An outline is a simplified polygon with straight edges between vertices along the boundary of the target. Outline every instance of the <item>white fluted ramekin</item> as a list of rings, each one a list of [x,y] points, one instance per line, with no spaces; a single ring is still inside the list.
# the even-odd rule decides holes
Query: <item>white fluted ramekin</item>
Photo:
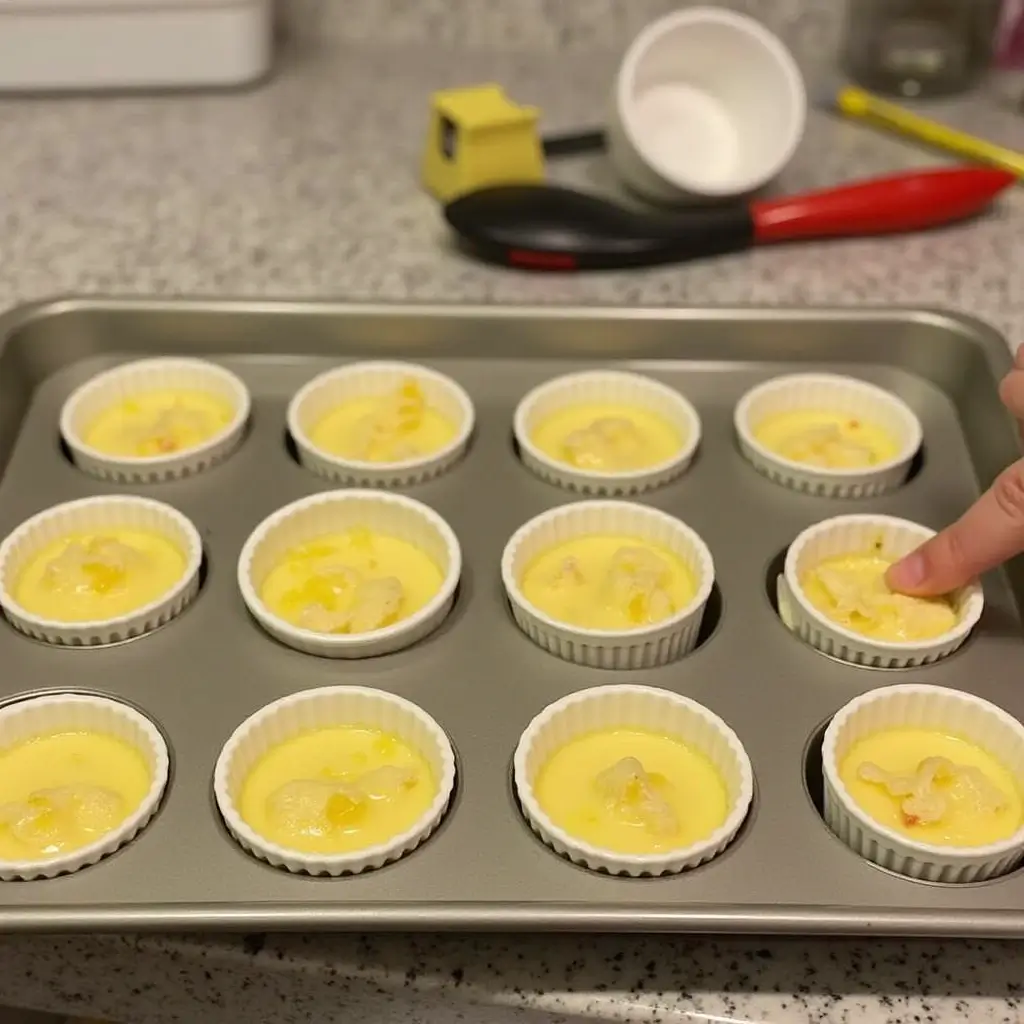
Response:
[[[235,374],[207,360],[184,358],[151,358],[124,364],[93,377],[73,393],[63,406],[60,418],[61,434],[76,465],[85,472],[97,478],[123,483],[155,482],[184,477],[200,472],[225,459],[242,444],[251,410],[251,397],[245,385]],[[140,394],[158,390],[183,390],[204,392],[226,403],[234,412],[228,424],[202,444],[166,455],[134,457],[104,453],[86,442],[84,433],[102,412]]]
[[[296,393],[287,409],[287,425],[302,465],[321,476],[340,484],[361,487],[406,487],[437,477],[453,466],[468,449],[475,423],[475,411],[468,393],[451,378],[435,370],[414,363],[383,361],[361,361],[335,368],[317,376]],[[332,411],[347,402],[386,395],[410,379],[414,380],[423,391],[427,404],[452,423],[456,432],[454,438],[439,451],[396,462],[379,462],[351,459],[323,450],[312,441],[311,432],[315,425]]]
[[[917,842],[875,821],[853,799],[840,777],[840,766],[854,745],[868,736],[889,729],[908,727],[953,733],[986,750],[1012,773],[1019,787],[1024,788],[1024,726],[1000,708],[973,695],[937,686],[909,684],[875,689],[855,699],[838,712],[826,730],[823,742],[824,816],[829,827],[844,843],[864,858],[903,875],[927,881],[960,883],[979,881],[1005,874],[1024,860],[1024,825],[1006,840],[984,846],[962,848]]]
[[[548,846],[567,858],[590,869],[634,877],[677,873],[713,859],[732,842],[747,816],[753,797],[753,774],[749,758],[737,735],[721,718],[693,700],[659,688],[631,685],[608,685],[573,693],[550,705],[534,718],[523,734],[514,755],[514,780],[519,803],[531,827]],[[635,728],[672,736],[707,757],[719,773],[726,787],[730,807],[725,821],[707,838],[680,849],[647,855],[628,855],[600,848],[576,838],[554,823],[541,807],[532,789],[540,771],[557,750],[577,738],[601,729]]]
[[[516,624],[540,647],[568,661],[599,668],[628,669],[655,667],[678,659],[694,648],[714,582],[714,564],[710,551],[697,533],[683,522],[659,510],[625,501],[593,500],[567,504],[541,514],[520,527],[505,546],[501,563],[502,579]],[[632,537],[665,548],[679,558],[692,574],[696,590],[691,602],[663,621],[632,630],[593,630],[559,622],[526,600],[519,583],[527,567],[543,552],[575,538],[595,535]]]
[[[188,518],[168,504],[139,496],[111,495],[80,499],[46,509],[22,523],[0,545],[0,604],[4,614],[15,628],[33,638],[57,645],[92,646],[113,643],[145,634],[171,621],[187,607],[199,592],[203,549],[199,532]],[[164,537],[181,551],[186,565],[179,580],[161,596],[131,613],[103,620],[67,622],[44,618],[23,608],[15,596],[16,581],[31,559],[44,547],[71,534],[104,532],[118,529],[145,531]]]
[[[256,527],[241,550],[237,571],[238,585],[249,611],[267,632],[295,650],[326,657],[345,658],[365,658],[391,653],[406,648],[436,630],[452,608],[462,568],[461,548],[452,528],[434,510],[414,499],[378,490],[336,490],[300,499],[274,512]],[[359,526],[412,543],[432,559],[444,575],[441,588],[425,606],[394,624],[364,633],[342,634],[321,633],[294,625],[272,612],[259,595],[264,579],[288,551],[325,535],[344,532]]]
[[[546,382],[530,391],[519,403],[514,416],[514,432],[523,464],[548,482],[585,494],[617,496],[642,493],[666,484],[685,473],[693,460],[701,439],[701,420],[695,408],[676,390],[660,382],[638,374],[619,371],[595,370],[565,375]],[[681,442],[680,450],[661,463],[641,469],[620,472],[584,470],[553,458],[536,446],[532,439],[536,426],[559,410],[591,403],[637,407],[658,415],[678,432]]]
[[[456,767],[453,750],[445,732],[430,715],[408,700],[383,691],[355,686],[339,686],[314,689],[292,694],[267,705],[238,726],[220,752],[214,771],[214,791],[219,810],[232,836],[249,852],[273,865],[294,873],[334,876],[357,874],[400,859],[426,841],[439,825],[447,811],[454,788]],[[338,855],[312,854],[286,848],[263,837],[244,821],[236,804],[246,779],[259,759],[273,747],[309,730],[350,725],[378,729],[395,735],[418,751],[429,762],[438,790],[429,808],[412,827],[385,843]]]
[[[65,731],[90,731],[111,735],[137,749],[145,761],[151,777],[150,787],[137,808],[117,827],[86,846],[55,857],[17,861],[0,861],[0,880],[52,878],[73,872],[95,863],[131,842],[150,822],[160,805],[169,778],[169,753],[162,734],[148,718],[129,706],[109,698],[75,694],[56,694],[24,699],[0,708],[0,750],[35,737]]]
[[[908,405],[894,395],[872,384],[846,376],[819,373],[780,376],[758,385],[744,395],[734,410],[734,424],[741,451],[757,470],[779,484],[804,493],[837,498],[860,498],[880,495],[900,487],[905,481],[922,442],[922,424]],[[838,412],[875,424],[893,438],[898,450],[894,457],[869,468],[833,469],[811,466],[782,457],[761,444],[755,437],[757,426],[769,417],[803,410]]]
[[[913,522],[889,516],[863,514],[836,517],[816,524],[797,536],[787,553],[784,572],[777,581],[778,612],[785,624],[802,639],[824,653],[854,664],[883,668],[907,668],[933,663],[953,653],[966,641],[981,617],[984,601],[981,585],[973,582],[951,596],[958,621],[954,628],[938,637],[926,641],[890,642],[873,639],[843,627],[820,612],[804,594],[801,581],[805,573],[827,559],[849,555],[876,555],[896,562],[935,535],[935,531]]]

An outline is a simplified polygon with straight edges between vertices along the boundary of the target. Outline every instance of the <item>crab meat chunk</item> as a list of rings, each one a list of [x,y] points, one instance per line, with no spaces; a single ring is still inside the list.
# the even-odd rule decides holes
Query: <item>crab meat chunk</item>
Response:
[[[608,416],[597,418],[586,427],[572,432],[564,440],[564,449],[567,460],[570,464],[580,468],[600,471],[610,471],[634,468],[642,464],[644,453],[644,435],[630,419],[623,417]]]
[[[419,776],[411,769],[385,764],[352,780],[302,779],[287,782],[269,795],[267,803],[268,814],[275,823],[292,834],[319,837],[358,826],[365,818],[373,802],[393,799],[416,784]]]
[[[316,632],[331,633],[364,633],[391,625],[398,619],[405,590],[396,576],[365,580],[353,569],[344,574],[336,573],[327,577],[316,577],[305,586],[302,598],[307,601],[299,613],[299,626]]]
[[[357,785],[337,781],[314,779],[298,779],[284,784],[269,795],[267,802],[268,817],[279,826],[291,834],[312,837],[327,836],[336,830],[355,826],[364,818],[367,808],[367,796]]]
[[[578,559],[572,556],[568,556],[562,560],[558,568],[553,574],[550,581],[552,586],[559,589],[567,587],[583,585],[586,581]]]
[[[81,594],[106,594],[116,589],[124,583],[130,569],[142,567],[146,557],[136,549],[111,537],[97,536],[85,541],[74,541],[66,546],[60,554],[48,562],[45,568],[43,579],[45,585],[58,592]]]
[[[863,780],[884,787],[889,795],[899,800],[904,823],[908,826],[938,823],[948,813],[951,801],[966,803],[971,809],[981,813],[997,813],[1006,806],[1006,797],[977,767],[959,765],[944,757],[930,757],[921,761],[913,774],[890,773],[870,761],[860,764],[857,775]]]
[[[374,801],[392,799],[415,786],[419,780],[415,769],[391,765],[383,765],[365,773],[356,782],[357,787],[366,794],[367,798]]]
[[[834,566],[822,565],[816,571],[818,580],[835,605],[839,613],[859,617],[868,625],[879,627],[886,623],[899,624],[901,631],[912,636],[924,636],[941,634],[950,628],[953,614],[950,604],[942,598],[923,599],[894,592],[888,588],[881,571],[867,578],[860,572],[851,572]]]
[[[609,810],[624,821],[643,827],[657,836],[669,836],[678,832],[679,822],[670,804],[658,791],[657,778],[647,773],[639,759],[632,757],[625,757],[598,774],[594,781],[595,788]]]
[[[399,579],[395,577],[386,577],[377,579],[364,580],[357,589],[353,601],[349,626],[349,632],[360,633],[383,628],[394,623],[398,617],[404,596],[404,589]]]
[[[179,401],[159,411],[149,422],[126,425],[122,433],[140,456],[155,456],[175,453],[187,446],[192,438],[199,438],[214,432],[215,424],[211,423],[211,417],[204,411],[190,408]]]
[[[426,399],[420,386],[415,380],[409,379],[382,399],[377,409],[360,419],[353,427],[352,445],[357,457],[368,460],[399,461],[417,457],[421,452],[408,436],[421,426],[427,407]]]
[[[887,592],[882,575],[865,580],[863,574],[843,570],[834,566],[822,565],[817,568],[816,573],[819,581],[839,612],[858,615],[869,621],[875,621],[879,616],[887,598],[892,592]]]
[[[810,427],[788,436],[780,447],[780,455],[793,461],[822,468],[841,469],[852,469],[873,466],[877,460],[871,448],[844,435],[837,424]]]
[[[33,791],[24,801],[14,801],[0,806],[0,826],[6,826],[16,838],[28,845],[46,852],[58,852],[66,844],[68,831],[82,831],[99,836],[115,828],[123,816],[123,801],[120,795],[106,788],[84,784],[72,784]]]
[[[612,602],[624,610],[631,622],[638,624],[659,622],[672,615],[677,610],[667,589],[671,579],[671,571],[667,562],[646,548],[635,546],[624,546],[614,553],[607,580]]]

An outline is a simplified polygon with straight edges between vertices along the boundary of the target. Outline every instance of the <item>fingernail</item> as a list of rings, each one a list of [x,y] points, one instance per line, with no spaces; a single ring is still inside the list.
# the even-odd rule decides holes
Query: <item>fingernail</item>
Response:
[[[925,581],[927,570],[926,560],[921,553],[916,552],[909,555],[891,567],[888,574],[890,581],[900,587],[906,587],[910,588],[917,587]]]

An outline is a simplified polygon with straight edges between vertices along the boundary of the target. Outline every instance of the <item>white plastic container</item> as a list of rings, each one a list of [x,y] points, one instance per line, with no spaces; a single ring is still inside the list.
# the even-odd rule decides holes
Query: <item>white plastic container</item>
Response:
[[[242,85],[260,78],[269,71],[272,56],[273,8],[271,0],[0,0],[0,91],[14,92],[123,89],[177,89]]]

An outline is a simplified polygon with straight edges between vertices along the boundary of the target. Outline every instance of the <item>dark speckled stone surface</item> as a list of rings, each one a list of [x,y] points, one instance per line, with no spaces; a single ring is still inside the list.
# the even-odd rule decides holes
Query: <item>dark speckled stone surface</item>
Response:
[[[648,304],[902,304],[951,306],[987,319],[1010,336],[1024,341],[1024,190],[1019,189],[982,221],[914,237],[791,247],[640,273],[554,278],[524,276],[473,265],[449,250],[435,206],[417,187],[416,167],[429,92],[445,86],[497,79],[518,100],[541,105],[547,127],[570,127],[599,120],[619,53],[645,20],[677,5],[670,0],[292,0],[285,18],[290,32],[275,78],[256,91],[219,96],[3,101],[0,111],[0,305],[61,292],[188,293],[493,302]],[[794,1022],[1010,1024],[1024,1019],[1024,946],[977,942],[934,943],[544,936],[201,937],[153,936],[0,939],[0,1002],[104,1016],[127,1024],[277,1022],[528,1022],[533,1021]],[[804,145],[779,186],[794,190],[936,161],[935,157],[895,139],[813,112]],[[787,37],[814,83],[829,69],[838,19],[833,0],[746,0],[745,4]],[[1024,150],[1024,123],[980,95],[938,107],[941,116]],[[553,166],[552,177],[613,191],[603,162],[594,158]]]
[[[0,942],[0,997],[46,1008],[105,1014],[119,1021],[274,1024],[375,1024],[472,1022],[479,1024],[604,1021],[645,1022],[649,1024],[931,1024],[1016,1024],[1024,1018],[1024,947],[1006,943],[962,942],[953,943],[687,939],[670,937],[476,936],[227,936],[199,939],[184,936],[110,937],[78,938],[10,937]]]

